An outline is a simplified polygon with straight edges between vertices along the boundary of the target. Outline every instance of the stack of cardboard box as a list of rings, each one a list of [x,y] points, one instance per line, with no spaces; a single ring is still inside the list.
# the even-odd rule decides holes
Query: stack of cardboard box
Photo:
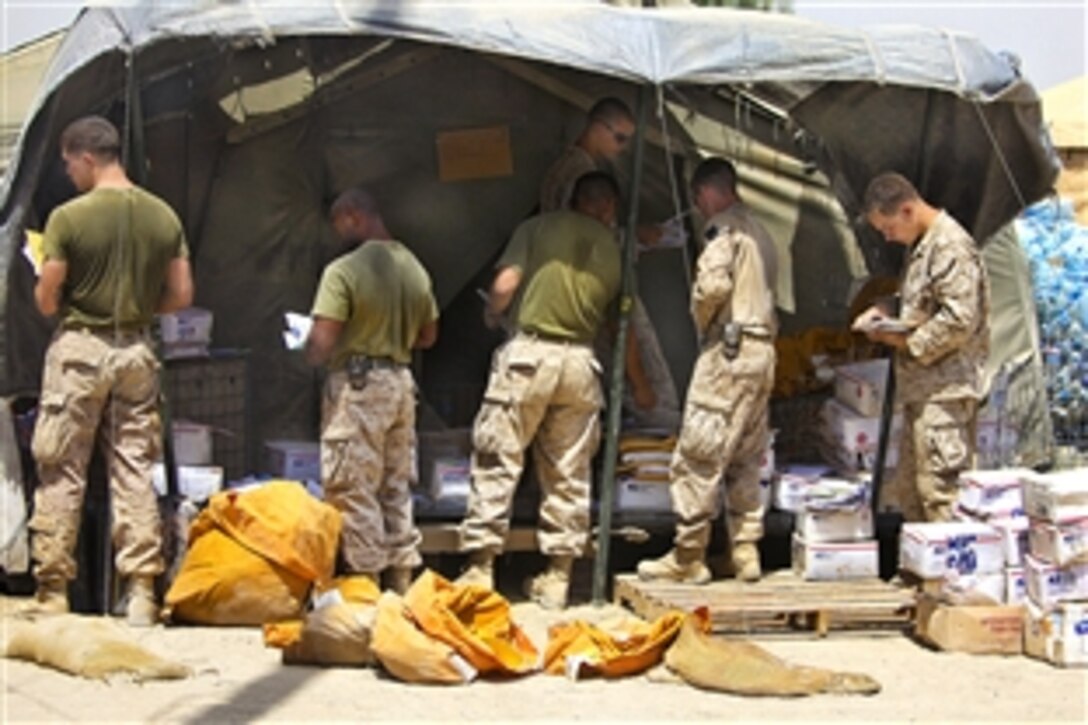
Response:
[[[820,432],[822,455],[828,463],[843,472],[871,471],[875,465],[880,431],[881,414],[888,371],[888,360],[882,359],[853,363],[835,368],[834,397],[826,401],[821,410]],[[896,463],[898,446],[892,445],[887,448],[885,467],[894,467]],[[901,416],[897,414],[893,417],[890,437],[896,439],[902,423]]]
[[[918,581],[919,590],[915,633],[922,639],[941,649],[982,654],[1020,654],[1023,647],[1023,606],[1004,604],[1006,555],[1002,535],[992,526],[982,521],[954,521],[950,522],[904,524],[900,536],[900,568],[904,576]]]
[[[1088,666],[1088,468],[1045,474],[1028,474],[1023,477],[1024,508],[1030,519],[1029,552],[1025,559],[1024,572],[1028,595],[1025,625],[1025,650],[1027,654],[1061,665]]]
[[[879,553],[874,534],[870,483],[868,479],[847,479],[822,476],[805,487],[799,498],[792,548],[792,560],[794,571],[807,580],[838,580],[876,577],[879,572]]]

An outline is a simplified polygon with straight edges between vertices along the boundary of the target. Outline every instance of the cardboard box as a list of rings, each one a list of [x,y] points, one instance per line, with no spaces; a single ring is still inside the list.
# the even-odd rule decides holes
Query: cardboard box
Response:
[[[957,503],[965,509],[983,516],[994,516],[1023,510],[1023,502],[1021,484],[1022,477],[1031,474],[1029,469],[1004,469],[988,471],[967,471],[959,475],[960,492]]]
[[[943,603],[934,597],[924,594],[919,596],[915,624],[915,634],[921,639],[944,651],[984,654],[1020,655],[1023,650],[1024,607],[1007,605],[989,606],[960,606]]]
[[[816,483],[823,477],[832,473],[831,469],[825,465],[796,464],[786,466],[778,475],[774,482],[772,500],[774,507],[780,510],[795,513],[799,513],[803,508],[806,498],[806,492],[808,488]]]
[[[213,324],[213,313],[208,310],[194,307],[190,307],[176,312],[159,315],[160,335],[164,345],[206,345],[210,343]]]
[[[214,494],[222,490],[224,477],[223,468],[216,466],[178,466],[178,481],[179,495],[194,502],[204,502]],[[162,463],[155,463],[152,469],[152,481],[154,489],[159,496],[167,496],[167,487],[165,467]]]
[[[1023,516],[1014,517],[1012,518],[992,519],[985,522],[997,530],[1001,537],[1005,560],[1006,567],[1019,567],[1023,566],[1024,556],[1029,552],[1029,519]]]
[[[1042,561],[1029,554],[1025,559],[1025,575],[1028,595],[1037,604],[1048,609],[1059,602],[1088,599],[1088,563],[1070,565],[1062,567]]]
[[[212,464],[213,460],[212,437],[212,430],[209,426],[182,420],[177,420],[172,422],[174,457],[176,465],[205,466]]]
[[[1005,602],[1008,604],[1025,604],[1028,600],[1026,579],[1023,567],[1010,567],[1005,569]]]
[[[796,530],[806,543],[848,542],[874,538],[874,527],[871,509],[867,504],[853,509],[823,510],[803,510],[797,517]]]
[[[311,441],[285,440],[266,441],[266,473],[279,478],[299,481],[321,481],[321,466],[320,443]]]
[[[417,488],[431,498],[436,500],[446,496],[460,496],[470,478],[472,443],[472,430],[467,428],[455,428],[438,431],[421,431],[417,434],[418,474]]]
[[[900,535],[900,567],[924,579],[935,578],[945,578],[952,574],[961,575],[995,573],[1001,572],[1005,565],[1005,557],[1000,534],[992,526],[977,522],[948,522],[944,523],[912,523],[903,525]]]
[[[619,511],[640,512],[672,512],[672,507],[669,482],[651,482],[628,479],[619,479],[616,483],[615,509]]]
[[[878,544],[876,540],[832,543],[821,543],[807,542],[795,531],[792,541],[792,569],[805,580],[839,580],[876,578],[879,573]]]
[[[1088,517],[1088,469],[1076,469],[1045,474],[1033,474],[1025,476],[1022,480],[1025,512],[1031,517],[1057,523]]]
[[[834,384],[835,398],[840,401],[861,416],[880,418],[888,374],[889,363],[888,359],[880,359],[857,362],[836,367]]]
[[[1025,610],[1024,651],[1026,655],[1047,661],[1060,666],[1088,666],[1088,603],[1083,602],[1059,604],[1049,611],[1045,611],[1029,602]]]
[[[1081,562],[1088,562],[1088,517],[1059,524],[1038,520],[1032,522],[1028,531],[1030,554],[1043,561],[1061,566]]]
[[[880,431],[880,417],[863,417],[838,400],[829,399],[824,404],[821,410],[822,431],[827,442],[842,453],[833,457],[837,460],[844,457],[849,459],[851,469],[856,468],[858,461],[864,469],[871,469],[875,463]],[[893,416],[887,449],[885,465],[891,467],[896,465],[899,447],[897,443],[902,424],[902,415]]]

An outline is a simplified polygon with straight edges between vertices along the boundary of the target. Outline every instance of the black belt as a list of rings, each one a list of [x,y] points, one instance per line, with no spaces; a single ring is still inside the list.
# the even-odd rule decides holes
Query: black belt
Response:
[[[72,323],[66,322],[61,324],[62,331],[85,332],[104,337],[150,337],[150,327],[145,325],[96,326],[83,323]]]
[[[363,355],[353,355],[348,358],[345,367],[348,369],[357,366],[367,369],[380,369],[393,370],[407,368],[409,364],[400,362],[388,357],[375,357]]]
[[[519,334],[534,340],[552,343],[572,345],[589,345],[587,341],[562,337],[555,335],[540,332],[528,329],[519,330]]]

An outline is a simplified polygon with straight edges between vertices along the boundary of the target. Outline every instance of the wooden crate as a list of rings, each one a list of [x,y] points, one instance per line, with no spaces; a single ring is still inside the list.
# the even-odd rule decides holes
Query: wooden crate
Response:
[[[778,571],[765,576],[761,581],[750,584],[730,579],[699,586],[659,582],[642,582],[633,574],[618,575],[615,580],[614,600],[649,621],[668,611],[678,609],[686,611],[702,606],[709,608],[713,632],[781,632],[802,630],[824,636],[831,630],[900,630],[912,621],[915,602],[915,590],[875,579],[838,581],[804,581],[790,571]]]

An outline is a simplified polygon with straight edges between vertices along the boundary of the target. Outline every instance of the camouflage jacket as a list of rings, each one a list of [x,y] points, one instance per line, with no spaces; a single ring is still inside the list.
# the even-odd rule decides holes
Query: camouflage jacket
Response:
[[[942,211],[925,235],[910,248],[901,288],[901,318],[914,329],[907,337],[907,347],[896,355],[896,367],[898,398],[903,402],[968,398],[980,399],[985,393],[984,371],[989,345],[989,315],[990,293],[988,276],[978,248],[970,236],[951,216]]]

